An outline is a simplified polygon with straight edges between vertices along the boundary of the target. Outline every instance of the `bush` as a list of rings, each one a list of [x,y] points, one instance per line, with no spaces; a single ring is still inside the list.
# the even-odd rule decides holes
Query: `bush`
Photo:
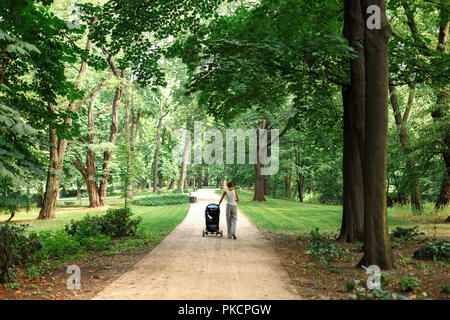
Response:
[[[94,236],[98,235],[98,234],[102,233],[103,217],[99,216],[90,216],[88,213],[82,220],[76,221],[71,220],[71,224],[65,226],[65,229],[68,234],[75,237],[79,240],[83,238]]]
[[[106,214],[102,218],[102,233],[113,236],[117,237],[121,237],[126,236],[135,235],[138,227],[142,220],[141,216],[135,219],[132,219],[133,213],[129,207],[123,207],[125,208],[113,209],[109,209]]]
[[[80,242],[76,239],[70,236],[63,230],[48,232],[44,232],[39,235],[39,238],[42,243],[44,250],[45,254],[50,257],[62,257],[68,254],[74,254],[78,253],[81,249]]]
[[[400,238],[406,240],[407,240],[418,237],[419,235],[423,235],[423,233],[422,232],[418,232],[418,226],[416,226],[412,228],[407,228],[397,227],[391,234],[392,237],[395,238]]]
[[[418,260],[430,260],[434,261],[441,260],[448,260],[450,257],[450,241],[440,240],[442,241],[432,241],[427,243],[414,253],[414,258]]]
[[[88,215],[81,220],[75,222],[72,220],[70,225],[66,225],[65,229],[67,233],[81,241],[83,238],[96,237],[100,234],[119,237],[135,235],[138,227],[142,220],[141,217],[132,220],[133,213],[129,207],[123,207],[125,208],[109,209],[104,216],[94,216],[92,217]]]
[[[0,226],[0,283],[4,283],[13,281],[15,277],[15,272],[14,270],[17,265],[23,264],[37,259],[38,257],[37,253],[42,249],[42,245],[38,239],[36,234],[27,235],[27,225],[14,225],[10,223],[5,224]]]
[[[112,246],[110,237],[106,235],[102,234],[100,234],[96,236],[92,236],[81,239],[81,245],[82,245],[84,249],[88,250],[97,251],[106,250],[110,248]]]
[[[185,195],[166,195],[164,196],[157,196],[147,197],[139,199],[132,201],[132,204],[142,206],[152,206],[173,205],[185,203],[189,203],[189,196]]]
[[[399,283],[401,287],[401,291],[405,292],[412,291],[416,289],[420,286],[421,282],[418,278],[415,277],[413,273],[410,273],[409,275],[402,278],[399,282]]]

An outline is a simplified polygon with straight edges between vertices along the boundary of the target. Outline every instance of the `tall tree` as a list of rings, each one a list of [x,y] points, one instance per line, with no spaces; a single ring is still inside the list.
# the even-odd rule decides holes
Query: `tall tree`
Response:
[[[380,9],[381,29],[374,29],[364,28],[364,52],[365,84],[365,130],[363,158],[364,206],[364,255],[359,264],[368,266],[375,265],[387,270],[393,268],[393,260],[387,222],[386,176],[387,164],[387,141],[388,119],[388,42],[391,31],[386,15],[386,4],[384,0],[363,0],[361,8],[364,15],[364,24],[370,18],[371,13],[368,7],[375,4]]]

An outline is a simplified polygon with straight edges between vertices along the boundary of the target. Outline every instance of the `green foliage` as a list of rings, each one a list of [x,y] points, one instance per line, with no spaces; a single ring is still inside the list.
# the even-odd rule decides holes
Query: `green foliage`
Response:
[[[136,234],[137,229],[139,225],[142,221],[142,217],[132,219],[133,214],[131,209],[128,207],[122,207],[124,208],[113,209],[109,209],[106,214],[102,218],[101,224],[102,228],[102,233],[112,236],[118,237],[131,236]]]
[[[392,231],[391,236],[391,237],[396,238],[400,238],[404,240],[409,240],[417,237],[424,234],[423,232],[418,232],[419,227],[415,226],[411,228],[403,228],[398,226],[397,228]]]
[[[132,201],[132,204],[142,206],[151,206],[172,205],[184,203],[188,203],[189,201],[189,196],[183,195],[167,195],[163,196],[155,196],[142,198]]]
[[[342,248],[336,245],[335,242],[327,240],[328,241],[313,241],[305,252],[306,254],[310,254],[313,258],[317,259],[325,265],[332,267],[332,263],[335,259],[343,256],[349,253],[349,250],[346,248]]]
[[[91,216],[88,214],[82,219],[77,221],[71,220],[70,225],[65,225],[65,230],[67,234],[76,238],[80,239],[88,237],[95,236],[103,232],[103,216]]]
[[[436,241],[431,241],[427,243],[414,253],[414,258],[420,260],[430,260],[434,261],[441,260],[447,261],[450,257],[450,241],[442,240],[434,240]]]
[[[67,255],[72,255],[77,253],[81,251],[81,245],[79,239],[71,236],[64,230],[55,231],[43,232],[39,234],[39,238],[42,243],[44,250],[45,254],[49,257],[63,257]]]
[[[399,283],[401,287],[401,291],[406,292],[412,291],[418,289],[421,283],[421,281],[416,277],[415,277],[413,273],[410,273],[410,274],[406,276],[399,280]]]
[[[102,234],[97,234],[99,235],[86,237],[81,239],[80,242],[83,247],[83,249],[91,251],[99,251],[106,250],[110,248],[111,248],[112,244],[110,236]]]
[[[17,226],[10,223],[0,225],[0,283],[2,283],[14,281],[15,275],[15,268],[18,266],[37,259],[40,258],[38,254],[42,248],[42,246],[36,234],[27,234],[27,225],[19,225]]]
[[[441,292],[445,294],[450,294],[450,286],[448,286],[448,285],[444,283],[444,284],[441,285]]]
[[[80,240],[91,237],[95,237],[100,234],[102,234],[117,237],[121,237],[135,235],[138,227],[142,220],[141,216],[135,219],[132,219],[133,213],[129,207],[122,207],[124,208],[113,209],[109,209],[104,216],[93,216],[87,215],[82,219],[78,221],[74,221],[72,220],[70,225],[66,225],[65,229],[68,234]]]

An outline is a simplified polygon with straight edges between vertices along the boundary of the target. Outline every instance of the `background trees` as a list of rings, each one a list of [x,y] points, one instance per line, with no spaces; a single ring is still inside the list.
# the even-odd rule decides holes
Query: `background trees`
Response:
[[[107,194],[124,193],[129,197],[148,189],[153,192],[175,189],[180,191],[203,186],[223,187],[226,179],[254,193],[254,201],[265,201],[267,196],[343,205],[340,241],[365,241],[366,256],[361,263],[375,263],[385,268],[391,268],[385,206],[410,204],[413,214],[421,214],[429,201],[438,209],[449,204],[449,149],[448,86],[449,64],[447,47],[448,29],[448,5],[428,1],[372,1],[382,7],[383,31],[373,31],[366,28],[368,0],[318,1],[263,0],[258,2],[186,1],[178,3],[163,1],[83,1],[78,5],[81,15],[76,28],[68,20],[69,1],[6,1],[0,11],[0,136],[1,208],[12,212],[28,204],[31,195],[42,194],[40,219],[55,219],[55,206],[60,187],[88,195],[91,207],[105,206]],[[272,176],[262,176],[260,159],[254,164],[194,164],[189,155],[193,148],[192,142],[185,145],[183,162],[179,167],[170,156],[177,142],[172,139],[177,128],[193,131],[195,121],[204,121],[204,128],[278,129],[280,133],[280,171]]]

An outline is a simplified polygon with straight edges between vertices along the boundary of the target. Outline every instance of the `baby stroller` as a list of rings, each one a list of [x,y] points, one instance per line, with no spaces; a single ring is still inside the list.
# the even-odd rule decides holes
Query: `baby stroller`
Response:
[[[219,236],[223,237],[223,231],[219,230],[220,212],[220,207],[216,204],[210,204],[206,207],[205,212],[205,216],[206,228],[203,232],[203,237],[205,237],[205,235],[212,234],[221,235]]]

